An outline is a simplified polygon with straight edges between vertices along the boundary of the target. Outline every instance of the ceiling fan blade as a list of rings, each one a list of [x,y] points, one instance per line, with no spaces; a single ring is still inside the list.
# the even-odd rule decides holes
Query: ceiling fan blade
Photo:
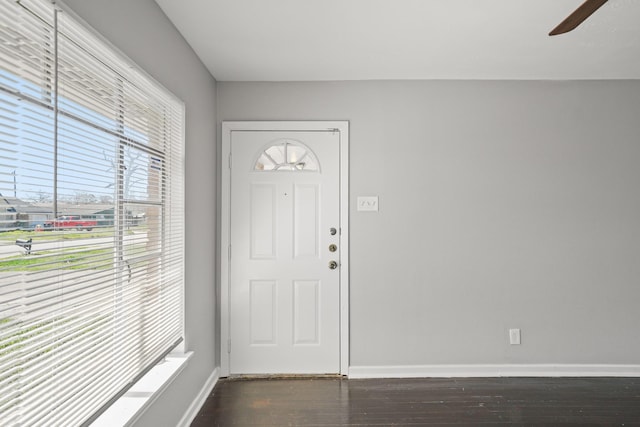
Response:
[[[548,34],[551,36],[561,34],[571,31],[577,27],[598,9],[609,0],[586,0],[583,4],[570,15]]]

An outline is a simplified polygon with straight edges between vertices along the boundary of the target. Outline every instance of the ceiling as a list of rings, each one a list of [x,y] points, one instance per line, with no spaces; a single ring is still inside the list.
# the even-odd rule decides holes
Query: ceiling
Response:
[[[583,0],[155,0],[218,81],[305,81],[328,80],[419,79],[640,79],[640,0],[611,0],[574,31],[550,38],[547,33],[581,4]]]

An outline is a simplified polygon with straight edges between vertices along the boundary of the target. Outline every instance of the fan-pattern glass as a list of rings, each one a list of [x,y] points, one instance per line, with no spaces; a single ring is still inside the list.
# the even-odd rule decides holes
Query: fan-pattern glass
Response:
[[[287,140],[282,140],[273,144],[263,151],[254,166],[254,171],[310,171],[312,172],[319,171],[319,164],[315,155],[312,151],[300,143]]]

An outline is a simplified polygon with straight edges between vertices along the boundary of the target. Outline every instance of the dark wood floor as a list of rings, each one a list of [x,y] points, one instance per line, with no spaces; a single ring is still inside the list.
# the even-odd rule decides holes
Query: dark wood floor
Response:
[[[335,378],[308,379],[223,379],[219,381],[191,426],[195,427],[214,426],[427,426],[476,425],[623,426],[640,426],[640,378],[520,378],[424,379],[384,379],[350,380]]]

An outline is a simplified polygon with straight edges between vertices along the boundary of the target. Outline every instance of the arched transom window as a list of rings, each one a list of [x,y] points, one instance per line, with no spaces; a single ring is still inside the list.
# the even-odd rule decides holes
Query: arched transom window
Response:
[[[254,171],[319,171],[319,163],[314,153],[307,147],[300,142],[289,140],[278,140],[266,148],[259,157],[254,166]]]

